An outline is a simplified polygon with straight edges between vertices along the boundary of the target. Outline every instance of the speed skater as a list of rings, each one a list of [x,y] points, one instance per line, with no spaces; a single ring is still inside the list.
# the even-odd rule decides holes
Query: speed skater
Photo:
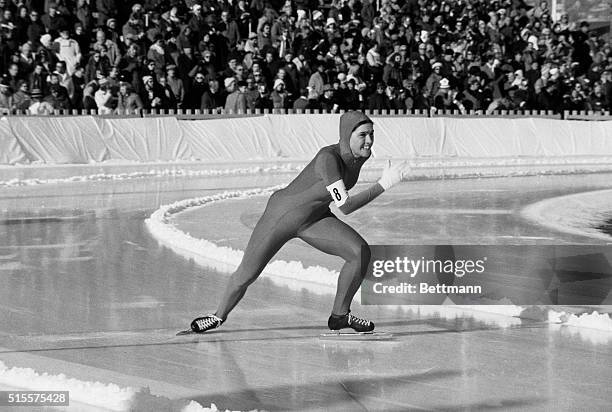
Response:
[[[286,187],[273,193],[269,199],[264,212],[254,229],[239,266],[230,278],[216,312],[196,319],[191,324],[192,331],[200,333],[220,326],[244,295],[249,285],[253,283],[280,248],[292,238],[299,238],[319,250],[343,258],[345,262],[340,272],[332,312],[327,325],[332,330],[351,328],[358,332],[368,332],[374,330],[374,323],[351,314],[350,305],[365,276],[370,257],[370,249],[365,240],[353,229],[334,215],[329,208],[332,200],[343,214],[349,214],[364,206],[402,179],[403,164],[387,166],[378,182],[352,196],[347,192],[356,184],[362,165],[369,159],[374,139],[373,121],[359,110],[343,113],[340,119],[339,130],[339,143],[322,148],[296,178]]]

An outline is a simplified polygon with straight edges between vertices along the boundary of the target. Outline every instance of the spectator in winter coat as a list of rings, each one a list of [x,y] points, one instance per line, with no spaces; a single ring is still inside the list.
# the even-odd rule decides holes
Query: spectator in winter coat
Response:
[[[171,89],[176,99],[177,104],[177,108],[181,108],[184,99],[185,93],[185,89],[182,80],[176,76],[176,65],[168,65],[166,68],[166,79],[167,83]]]
[[[390,106],[389,103],[388,98],[385,93],[385,87],[384,83],[377,83],[376,87],[376,91],[369,97],[367,106],[368,110],[389,110]]]
[[[117,5],[115,0],[96,0],[96,9],[98,13],[98,17],[97,24],[99,26],[104,26],[109,18],[117,17]]]
[[[108,86],[108,82],[105,77],[98,81],[99,89],[94,93],[94,97],[97,108],[99,114],[111,114],[113,111],[113,96],[111,91]]]
[[[212,79],[208,81],[209,89],[202,95],[201,102],[201,110],[218,110],[223,108],[221,92],[219,90],[219,81]]]
[[[134,90],[130,83],[126,82],[121,82],[119,87],[118,100],[116,111],[118,113],[130,113],[139,110],[143,109],[144,106],[140,97]]]
[[[285,88],[285,82],[280,79],[276,79],[274,83],[273,91],[271,92],[270,97],[273,105],[273,109],[283,109],[287,108],[288,100],[288,94]]]
[[[324,62],[318,61],[316,64],[316,70],[311,76],[308,83],[308,88],[312,90],[318,94],[316,95],[323,95],[323,88],[326,82],[324,75]]]
[[[70,37],[68,27],[64,27],[60,29],[60,37],[55,40],[56,43],[59,43],[60,49],[59,55],[59,59],[65,62],[66,66],[66,71],[68,75],[72,75],[74,71],[75,66],[80,62],[82,56],[78,42]]]
[[[14,109],[18,111],[24,111],[28,109],[32,102],[28,89],[28,83],[24,80],[19,81],[19,88],[16,93],[13,94],[13,104]]]
[[[230,77],[225,79],[224,83],[227,95],[225,106],[225,112],[230,113],[237,113],[242,112],[243,114],[246,110],[246,97],[243,91],[240,91],[240,88],[235,78]],[[242,83],[241,81],[240,86],[246,89],[246,82]]]
[[[10,111],[13,107],[14,103],[13,102],[12,92],[9,85],[6,81],[2,80],[0,83],[0,113],[6,113]]]

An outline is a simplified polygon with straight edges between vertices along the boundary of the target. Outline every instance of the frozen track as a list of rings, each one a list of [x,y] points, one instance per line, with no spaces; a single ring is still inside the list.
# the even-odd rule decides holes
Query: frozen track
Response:
[[[0,360],[9,366],[28,366],[40,371],[134,387],[150,386],[152,393],[175,399],[194,399],[205,405],[215,402],[220,408],[284,410],[606,410],[612,400],[609,390],[612,337],[604,332],[586,332],[541,322],[491,316],[446,319],[426,313],[399,316],[370,308],[357,309],[376,318],[378,327],[396,333],[394,342],[345,343],[323,342],[316,338],[328,315],[331,297],[302,291],[295,293],[264,278],[254,284],[223,330],[205,336],[177,338],[172,335],[203,310],[213,309],[226,276],[205,270],[157,245],[144,228],[143,221],[160,205],[229,188],[263,187],[289,180],[287,175],[215,178],[164,178],[110,183],[100,182],[13,189],[3,191],[4,225],[0,226]],[[589,238],[563,234],[525,221],[517,215],[522,206],[550,197],[589,190],[610,188],[609,175],[443,181],[407,183],[376,201],[407,214],[400,224],[389,225],[373,204],[347,219],[373,244],[458,242],[465,243],[593,243]],[[191,233],[242,249],[264,203],[260,198],[249,201],[232,201],[183,214],[177,224]],[[336,262],[296,242],[281,251],[281,257],[338,268]]]

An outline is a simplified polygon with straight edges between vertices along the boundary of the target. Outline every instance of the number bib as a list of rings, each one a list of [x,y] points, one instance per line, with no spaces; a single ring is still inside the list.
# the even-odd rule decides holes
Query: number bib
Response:
[[[336,206],[340,207],[347,201],[348,197],[348,192],[342,179],[341,179],[325,187],[329,191]]]

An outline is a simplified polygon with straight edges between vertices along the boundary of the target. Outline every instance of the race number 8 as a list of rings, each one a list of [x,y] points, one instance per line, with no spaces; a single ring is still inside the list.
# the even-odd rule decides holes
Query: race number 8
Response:
[[[343,205],[346,201],[348,197],[348,193],[342,180],[338,180],[325,188],[330,192],[330,193],[335,204],[339,207]]]

